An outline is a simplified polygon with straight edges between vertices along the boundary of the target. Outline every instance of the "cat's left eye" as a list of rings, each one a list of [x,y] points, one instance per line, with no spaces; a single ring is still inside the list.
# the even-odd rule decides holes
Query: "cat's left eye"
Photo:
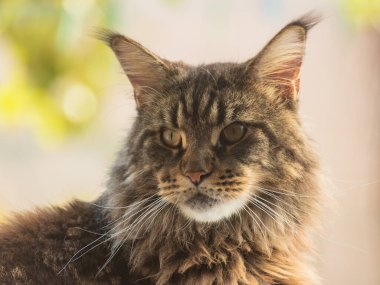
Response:
[[[236,143],[241,140],[244,136],[246,132],[246,128],[244,124],[240,122],[234,122],[229,125],[223,129],[221,134],[220,139],[222,143],[228,145]]]
[[[179,132],[169,129],[163,129],[161,133],[161,139],[164,144],[170,147],[175,148],[179,147],[181,144],[181,136]]]

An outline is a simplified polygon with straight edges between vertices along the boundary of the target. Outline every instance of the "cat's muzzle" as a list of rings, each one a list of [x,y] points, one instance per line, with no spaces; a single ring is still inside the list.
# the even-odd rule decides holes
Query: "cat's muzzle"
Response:
[[[193,209],[200,210],[204,210],[212,207],[221,202],[220,200],[215,199],[203,194],[199,193],[198,193],[192,197],[185,202],[185,204],[189,207]]]

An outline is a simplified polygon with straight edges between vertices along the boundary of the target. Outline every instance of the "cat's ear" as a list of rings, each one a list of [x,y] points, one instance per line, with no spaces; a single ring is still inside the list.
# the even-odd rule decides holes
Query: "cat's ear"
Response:
[[[248,70],[253,77],[260,83],[266,86],[274,87],[277,91],[277,100],[289,102],[293,103],[298,101],[298,96],[300,80],[299,81],[300,70],[304,55],[306,36],[309,29],[319,22],[320,17],[310,13],[297,20],[290,23],[286,26],[273,38],[269,42],[259,54],[248,62]]]
[[[171,68],[170,62],[162,59],[135,41],[122,35],[108,31],[101,31],[98,36],[109,45],[115,54],[123,69],[130,81],[134,89],[134,94],[137,106],[138,109],[155,98],[150,95],[161,91],[168,78]]]

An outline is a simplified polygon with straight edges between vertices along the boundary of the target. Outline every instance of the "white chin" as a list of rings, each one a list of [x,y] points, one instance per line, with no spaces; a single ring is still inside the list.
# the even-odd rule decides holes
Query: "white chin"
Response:
[[[206,223],[211,222],[216,222],[229,217],[238,212],[246,203],[248,199],[248,193],[243,193],[240,197],[224,202],[222,202],[205,209],[196,209],[184,204],[179,205],[180,210],[185,216],[198,222]]]

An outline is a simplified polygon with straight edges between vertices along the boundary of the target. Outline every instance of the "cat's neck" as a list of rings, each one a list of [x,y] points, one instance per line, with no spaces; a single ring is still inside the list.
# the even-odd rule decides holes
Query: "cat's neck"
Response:
[[[185,218],[175,207],[168,205],[160,205],[157,197],[147,198],[146,203],[138,199],[124,205],[106,209],[106,214],[114,240],[112,250],[121,252],[130,265],[133,272],[145,275],[157,275],[158,284],[171,284],[178,274],[186,272],[191,275],[201,266],[209,268],[219,268],[222,272],[226,266],[249,267],[253,270],[263,271],[263,276],[270,274],[264,270],[275,270],[272,274],[278,275],[285,274],[284,267],[298,266],[292,264],[300,259],[296,257],[308,246],[307,225],[305,221],[290,220],[286,221],[276,220],[267,215],[247,210],[243,210],[230,218],[216,223],[204,224],[195,222]],[[249,277],[247,272],[235,271],[234,272],[236,280],[243,280]],[[128,193],[128,187],[136,186],[132,183],[124,186],[124,190]],[[159,268],[166,268],[166,273]]]

